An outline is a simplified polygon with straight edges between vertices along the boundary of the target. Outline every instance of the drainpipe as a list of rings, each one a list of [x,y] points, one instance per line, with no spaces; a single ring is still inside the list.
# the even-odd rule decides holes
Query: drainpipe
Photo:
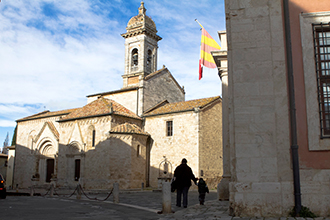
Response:
[[[137,88],[137,98],[136,111],[136,115],[140,116],[139,115],[139,110],[138,112],[139,108],[139,88]]]
[[[289,7],[288,0],[283,0],[284,19],[285,25],[285,31],[286,53],[287,63],[288,85],[289,92],[290,114],[291,140],[291,151],[293,171],[294,188],[295,208],[295,212],[296,216],[300,212],[301,208],[301,199],[300,184],[299,167],[298,146],[297,141],[296,118],[295,96],[294,89],[294,80],[293,71],[292,58],[291,35],[290,28]]]

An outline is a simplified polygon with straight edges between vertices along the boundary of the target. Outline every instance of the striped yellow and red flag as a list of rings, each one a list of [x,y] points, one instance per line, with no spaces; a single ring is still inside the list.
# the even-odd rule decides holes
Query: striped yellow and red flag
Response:
[[[221,48],[219,45],[210,35],[197,20],[196,20],[202,28],[201,47],[200,57],[199,64],[199,81],[202,77],[203,67],[204,66],[208,68],[215,68],[217,67],[213,58],[211,51],[217,51],[221,49]]]

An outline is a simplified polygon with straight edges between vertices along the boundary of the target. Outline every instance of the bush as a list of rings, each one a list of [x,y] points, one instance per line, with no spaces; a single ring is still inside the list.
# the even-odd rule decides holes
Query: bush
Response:
[[[313,218],[317,217],[309,208],[302,206],[300,212],[298,213],[298,217],[308,218]],[[295,208],[294,206],[290,213],[290,216],[293,217],[297,217],[295,214]]]

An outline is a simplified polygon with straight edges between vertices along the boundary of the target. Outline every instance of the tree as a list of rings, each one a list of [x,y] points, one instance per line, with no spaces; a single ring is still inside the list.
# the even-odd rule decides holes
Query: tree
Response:
[[[11,146],[12,146],[16,145],[16,141],[17,131],[17,124],[16,127],[15,127],[13,136]]]
[[[7,131],[7,135],[5,140],[3,144],[2,153],[7,154],[7,148],[9,145],[9,134]]]

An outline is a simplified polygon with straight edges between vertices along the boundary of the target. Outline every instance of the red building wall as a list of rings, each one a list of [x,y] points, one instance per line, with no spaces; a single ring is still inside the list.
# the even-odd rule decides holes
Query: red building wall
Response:
[[[330,169],[330,151],[309,151],[308,145],[307,124],[306,102],[305,91],[303,62],[301,40],[301,36],[299,16],[300,13],[308,13],[315,12],[330,11],[330,0],[290,0],[289,3],[290,17],[291,35],[292,47],[293,69],[294,74],[296,106],[297,126],[297,130],[299,151],[300,167],[303,168]]]

